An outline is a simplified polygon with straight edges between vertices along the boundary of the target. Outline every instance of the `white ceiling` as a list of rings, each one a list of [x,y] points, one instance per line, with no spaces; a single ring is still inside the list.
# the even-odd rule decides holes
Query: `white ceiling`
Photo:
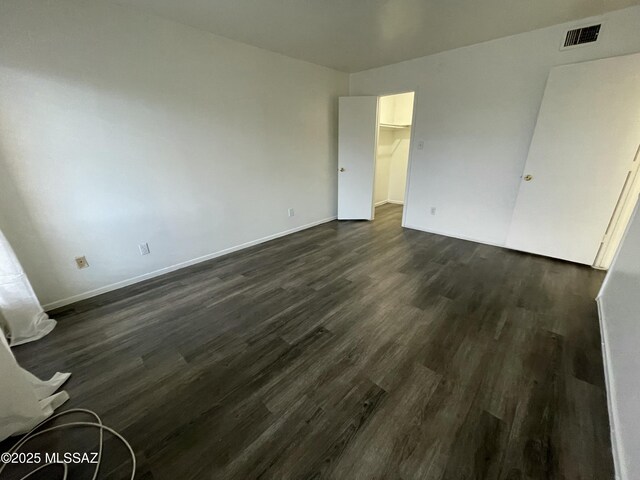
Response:
[[[111,0],[229,38],[296,58],[348,72],[355,72],[459,47],[599,14],[639,3],[640,0]]]

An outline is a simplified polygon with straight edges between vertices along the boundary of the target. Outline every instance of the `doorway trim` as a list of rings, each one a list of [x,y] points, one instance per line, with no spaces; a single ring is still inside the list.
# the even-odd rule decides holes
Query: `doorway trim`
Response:
[[[404,199],[403,200],[403,211],[401,225],[402,227],[406,228],[406,214],[408,206],[408,202],[410,186],[411,171],[413,162],[413,154],[415,147],[414,141],[415,135],[415,130],[417,114],[417,101],[419,90],[417,86],[415,88],[406,90],[394,90],[383,93],[377,94],[378,100],[378,117],[376,123],[376,135],[378,135],[379,125],[379,106],[380,98],[383,97],[409,93],[413,93],[412,120],[411,126],[409,150],[408,154],[406,178]],[[375,202],[372,198],[372,206],[375,212]],[[375,176],[374,178],[374,192],[375,190]],[[377,164],[377,154],[375,161]],[[376,165],[374,163],[374,170]]]
[[[608,270],[618,249],[638,200],[637,192],[640,190],[640,145],[639,145],[622,188],[621,192],[599,249],[593,263],[593,268],[604,270]]]

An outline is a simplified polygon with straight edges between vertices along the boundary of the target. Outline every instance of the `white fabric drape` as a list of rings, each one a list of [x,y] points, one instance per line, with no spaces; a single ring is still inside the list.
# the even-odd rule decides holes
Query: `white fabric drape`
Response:
[[[69,373],[56,373],[49,381],[42,381],[19,366],[12,353],[4,335],[0,335],[0,441],[12,435],[26,432],[51,415],[53,411],[69,398],[66,392],[55,393],[58,389],[69,377]]]
[[[0,232],[0,322],[3,322],[5,333],[8,337],[10,345],[13,346],[36,340],[48,334],[56,325],[55,320],[49,318],[43,310],[18,260],[4,235]]]
[[[51,415],[53,411],[69,398],[66,392],[55,393],[62,384],[69,378],[70,374],[56,373],[49,381],[42,381],[19,366],[10,348],[9,343],[13,346],[39,339],[52,331],[57,323],[48,317],[42,308],[19,262],[7,240],[0,230],[0,441],[12,435],[26,432]]]

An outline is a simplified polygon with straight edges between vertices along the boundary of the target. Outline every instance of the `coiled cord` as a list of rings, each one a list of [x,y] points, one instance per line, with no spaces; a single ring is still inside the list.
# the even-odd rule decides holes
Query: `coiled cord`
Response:
[[[107,431],[122,441],[129,451],[132,462],[132,467],[130,480],[134,480],[136,469],[136,459],[135,454],[131,446],[125,438],[117,432],[109,427],[103,425],[101,418],[93,411],[86,409],[77,408],[64,411],[48,418],[38,424],[31,430],[6,453],[12,454],[18,452],[21,447],[34,438],[52,431],[76,427],[91,427],[98,428],[100,432],[98,453],[96,466],[91,480],[96,480],[98,475],[102,458],[103,442],[103,431]],[[37,430],[47,423],[55,419],[72,413],[81,413],[92,415],[96,420],[96,422],[74,422],[66,423],[47,428],[43,430]],[[19,480],[26,480],[41,470],[51,467],[63,466],[63,475],[62,480],[68,480],[68,465],[65,463],[50,463],[39,466],[24,476]],[[0,478],[7,464],[3,462],[0,466]]]

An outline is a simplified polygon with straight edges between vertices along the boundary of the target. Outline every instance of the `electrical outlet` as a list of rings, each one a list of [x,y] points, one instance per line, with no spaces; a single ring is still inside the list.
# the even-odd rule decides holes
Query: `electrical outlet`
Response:
[[[89,267],[89,265],[87,261],[85,256],[81,256],[75,258],[76,265],[78,269],[81,269]]]
[[[417,142],[417,149],[419,150],[423,150],[424,148],[424,141],[421,140]]]
[[[431,215],[436,215],[436,207],[431,207],[430,211]]]
[[[140,255],[147,255],[151,252],[150,251],[148,243],[143,243],[138,245],[139,249]]]
[[[295,213],[294,214],[294,210],[293,208],[289,208],[288,211],[288,215],[289,217],[293,217]]]

